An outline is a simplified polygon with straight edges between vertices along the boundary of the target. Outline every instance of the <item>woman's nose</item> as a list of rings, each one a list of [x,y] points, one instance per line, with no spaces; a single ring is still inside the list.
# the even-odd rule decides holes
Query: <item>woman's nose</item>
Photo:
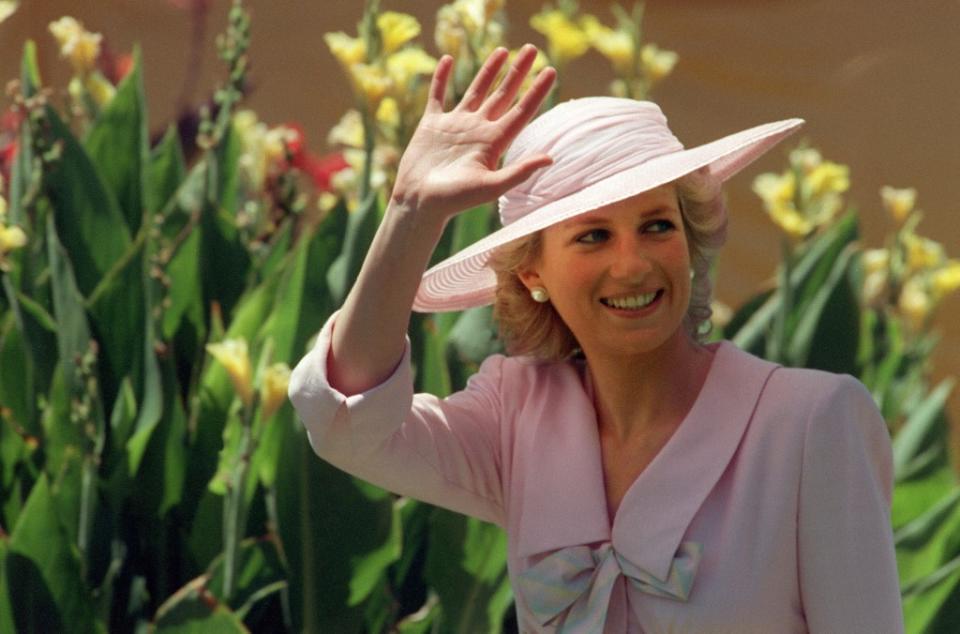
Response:
[[[648,254],[642,249],[637,238],[623,239],[611,254],[613,259],[609,271],[612,278],[633,281],[641,279],[653,269],[652,264]]]

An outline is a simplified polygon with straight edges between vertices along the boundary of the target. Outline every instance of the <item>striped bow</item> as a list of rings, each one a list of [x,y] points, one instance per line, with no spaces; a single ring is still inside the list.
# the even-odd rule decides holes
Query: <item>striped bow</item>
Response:
[[[699,542],[686,541],[682,543],[674,557],[666,580],[661,580],[633,564],[618,553],[609,541],[595,548],[584,545],[572,546],[555,551],[519,575],[518,585],[526,603],[541,624],[545,625],[568,610],[560,631],[565,634],[594,633],[603,631],[611,595],[615,584],[621,575],[625,576],[633,587],[648,594],[685,602],[688,598],[703,549]]]

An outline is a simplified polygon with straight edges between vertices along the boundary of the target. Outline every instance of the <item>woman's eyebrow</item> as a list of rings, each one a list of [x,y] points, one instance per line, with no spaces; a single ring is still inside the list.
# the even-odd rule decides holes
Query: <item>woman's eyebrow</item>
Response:
[[[607,224],[611,222],[610,216],[585,216],[573,218],[563,223],[567,227],[573,229]],[[640,216],[644,218],[665,213],[679,212],[680,211],[665,205],[652,208],[641,212]]]

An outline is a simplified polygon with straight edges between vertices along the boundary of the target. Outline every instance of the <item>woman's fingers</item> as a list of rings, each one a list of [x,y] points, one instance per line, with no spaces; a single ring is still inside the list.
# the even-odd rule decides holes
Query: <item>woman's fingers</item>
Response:
[[[546,155],[538,155],[505,166],[489,175],[490,180],[488,184],[492,191],[495,198],[525,181],[536,171],[552,164],[552,159]]]
[[[532,44],[526,44],[520,50],[505,77],[495,91],[483,105],[481,109],[486,118],[493,120],[497,119],[509,108],[520,89],[536,58],[537,50]]]
[[[505,48],[498,47],[489,56],[474,78],[463,97],[458,108],[474,111],[480,107],[504,63],[510,54]]]
[[[549,93],[556,78],[556,71],[552,67],[548,67],[539,72],[530,87],[513,108],[508,111],[500,121],[504,126],[502,133],[506,143],[509,144],[520,132],[523,128],[537,113],[541,105]]]
[[[445,98],[447,85],[453,64],[452,56],[447,55],[443,55],[439,61],[436,67],[432,78],[425,110],[427,112],[442,112],[444,109]]]

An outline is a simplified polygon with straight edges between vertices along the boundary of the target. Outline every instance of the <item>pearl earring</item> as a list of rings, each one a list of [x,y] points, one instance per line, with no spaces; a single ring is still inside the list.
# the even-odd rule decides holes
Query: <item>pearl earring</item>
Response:
[[[530,295],[533,300],[538,303],[546,303],[549,299],[549,295],[546,289],[540,286],[537,286],[530,289]]]

